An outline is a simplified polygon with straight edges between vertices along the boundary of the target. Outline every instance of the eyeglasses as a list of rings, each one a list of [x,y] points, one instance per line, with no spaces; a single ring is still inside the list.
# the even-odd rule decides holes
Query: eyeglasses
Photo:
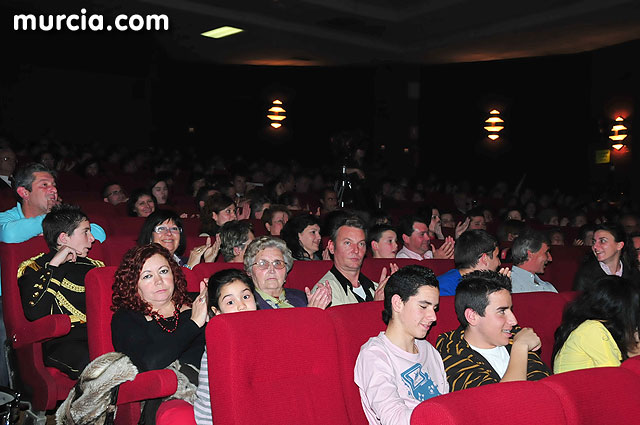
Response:
[[[116,190],[114,191],[113,191],[107,194],[107,197],[111,197],[110,196],[119,194],[123,193],[123,190]]]
[[[256,266],[261,270],[266,270],[270,267],[268,266],[271,265],[276,269],[279,270],[284,268],[286,266],[285,265],[284,261],[279,260],[275,260],[271,262],[270,262],[266,260],[260,260],[260,261],[253,263],[252,266]]]
[[[180,233],[182,232],[182,228],[175,226],[171,227],[163,226],[157,226],[154,228],[154,232],[159,234],[172,233]]]

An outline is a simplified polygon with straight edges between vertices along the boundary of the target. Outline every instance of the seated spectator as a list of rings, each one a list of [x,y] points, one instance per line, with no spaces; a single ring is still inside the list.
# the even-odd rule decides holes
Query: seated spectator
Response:
[[[146,189],[135,189],[127,201],[127,211],[129,216],[146,218],[155,211],[157,204],[155,197],[151,192]]]
[[[382,224],[391,225],[392,223],[392,218],[390,214],[386,211],[382,209],[377,209],[372,213],[371,218],[371,222],[373,225]]]
[[[259,220],[262,219],[263,213],[267,209],[271,206],[271,201],[262,191],[252,190],[249,196],[250,202],[251,214],[250,218]]]
[[[214,237],[223,225],[228,222],[246,218],[248,218],[243,216],[238,218],[236,206],[232,198],[221,193],[216,193],[207,200],[202,210],[201,219],[202,227],[200,231]]]
[[[441,240],[445,239],[445,238],[442,232],[442,226],[440,214],[439,209],[432,205],[426,205],[418,210],[416,215],[423,217],[426,223],[428,223],[429,235],[430,239],[437,239]]]
[[[494,221],[494,216],[492,210],[486,207],[482,208],[482,209],[485,220],[485,223],[490,223]]]
[[[618,366],[628,358],[640,354],[640,341],[638,337],[638,330],[640,326],[640,292],[637,286],[623,278],[615,276],[607,276],[600,279],[571,302],[564,311],[562,323],[556,332],[553,354],[554,362],[554,373],[597,367]]]
[[[293,266],[294,261],[290,251],[281,239],[270,236],[262,236],[249,243],[244,256],[244,269],[251,278],[254,284],[256,304],[260,310],[271,309],[301,307],[316,307],[325,309],[331,301],[331,286],[327,283],[319,285],[318,289],[312,295],[308,287],[303,291],[291,288],[284,288],[287,275]]]
[[[175,261],[180,265],[190,269],[194,267],[204,259],[205,262],[214,262],[220,246],[220,242],[217,238],[215,243],[211,244],[211,238],[207,237],[207,243],[192,249],[188,259],[181,257],[185,250],[186,246],[186,237],[183,232],[183,226],[182,221],[176,213],[170,210],[161,210],[159,209],[147,217],[141,229],[137,243],[139,246],[146,245],[150,243],[156,243],[162,246],[169,251]]]
[[[435,320],[439,304],[438,283],[432,271],[426,267],[411,265],[403,268],[390,277],[385,287],[384,307],[382,318],[387,327],[385,331],[370,339],[362,346],[356,361],[354,372],[354,380],[359,388],[363,408],[369,423],[373,425],[388,424],[409,424],[413,409],[421,402],[436,396],[450,392],[440,353],[424,338]]]
[[[329,188],[323,189],[322,196],[320,199],[320,215],[325,215],[338,209],[338,199],[336,191]]]
[[[595,227],[592,250],[594,256],[588,255],[579,268],[575,276],[573,290],[584,291],[588,289],[599,279],[608,275],[617,275],[637,283],[639,278],[638,259],[636,254],[622,227],[614,223],[604,223]]]
[[[565,245],[564,234],[560,229],[561,228],[554,228],[547,232],[547,236],[550,241],[551,246],[563,246]]]
[[[209,185],[205,184],[197,190],[194,196],[196,203],[197,208],[201,215],[205,204],[208,199],[212,197],[216,193],[218,193],[216,189]]]
[[[504,221],[511,220],[521,221],[524,222],[523,215],[523,214],[520,209],[516,208],[512,208],[507,210],[504,216]]]
[[[113,315],[111,325],[114,350],[127,355],[140,372],[165,368],[177,361],[181,372],[186,375],[192,384],[197,385],[198,379],[198,370],[204,349],[204,326],[207,320],[207,289],[204,280],[200,285],[200,293],[192,304],[187,294],[187,283],[181,267],[173,259],[171,253],[156,243],[131,248],[125,255],[115,274],[112,305]],[[155,415],[161,399],[146,400],[143,416],[146,424],[155,424]]]
[[[18,282],[24,311],[27,319],[33,321],[51,314],[67,314],[71,321],[71,329],[68,334],[43,343],[43,359],[46,366],[57,368],[73,379],[77,378],[89,361],[87,330],[86,325],[86,307],[84,281],[86,274],[95,267],[105,267],[102,262],[88,258],[88,253],[94,241],[88,217],[77,207],[64,204],[54,205],[42,222],[44,238],[50,250],[48,254],[43,253],[23,262],[18,269]]]
[[[455,295],[457,287],[462,277],[474,271],[483,270],[497,271],[501,263],[499,256],[499,249],[497,241],[494,237],[484,230],[468,230],[462,234],[455,244],[454,253],[455,268],[448,271],[437,278],[439,282],[440,292],[441,295]],[[509,269],[501,269],[500,273],[509,276]]]
[[[453,213],[446,211],[447,212],[442,212],[440,216],[441,222],[441,227],[455,229],[456,225],[454,218]]]
[[[454,254],[454,249],[455,243],[452,237],[448,237],[438,250],[430,243],[430,239],[428,233],[428,227],[424,219],[414,215],[404,216],[400,223],[398,229],[403,241],[404,247],[396,254],[396,258],[409,258],[418,260],[435,258],[442,259],[452,259]]]
[[[373,258],[395,258],[398,251],[397,235],[395,229],[390,224],[377,224],[368,230],[368,239],[367,244],[371,251]]]
[[[291,215],[290,211],[286,206],[278,204],[272,204],[268,209],[263,212],[262,221],[270,235],[275,236],[280,236],[280,233],[285,224],[287,223]]]
[[[322,260],[322,256],[320,253],[321,235],[320,230],[320,221],[315,215],[307,214],[302,214],[292,218],[284,225],[280,236],[286,243],[288,248],[290,249],[295,260]]]
[[[302,209],[301,203],[299,198],[297,194],[293,192],[284,192],[277,200],[278,204],[283,205],[290,211],[298,211]]]
[[[576,212],[570,217],[569,226],[574,227],[580,227],[588,223],[588,219],[586,215],[582,212]]]
[[[469,218],[469,223],[468,230],[486,230],[487,228],[483,210],[480,208],[472,208],[467,214],[467,218]]]
[[[585,224],[579,228],[578,236],[575,242],[574,240],[574,245],[583,246],[581,245],[588,246],[592,246],[594,240],[593,236],[596,226],[592,224]]]
[[[460,325],[458,329],[441,334],[437,340],[436,347],[442,356],[451,392],[493,383],[512,381],[538,380],[548,376],[552,373],[535,352],[541,347],[540,339],[531,328],[517,328],[517,320],[512,310],[511,287],[508,277],[492,271],[476,271],[463,277],[457,289],[455,297],[455,309]]]
[[[323,287],[327,281],[331,287],[332,299],[331,306],[377,300],[382,300],[384,296],[384,285],[388,278],[386,266],[382,271],[379,283],[374,282],[360,272],[366,249],[366,237],[364,221],[356,216],[349,216],[336,223],[332,229],[328,245],[328,250],[332,254],[334,264],[331,270],[325,274],[313,288],[312,293]],[[398,266],[391,262],[389,276],[398,270]]]
[[[559,216],[557,210],[548,208],[540,211],[537,217],[539,222],[546,225],[559,226]]]
[[[109,182],[103,187],[102,194],[104,202],[108,203],[115,206],[116,205],[126,202],[128,198],[127,199],[126,193],[120,184],[113,182]]]
[[[500,242],[511,242],[515,240],[519,235],[526,227],[523,221],[517,220],[507,220],[500,224],[497,230],[497,237]]]
[[[15,152],[11,148],[7,146],[8,147],[0,147],[0,194],[9,195],[12,189],[12,184],[13,174],[15,170],[17,162]]]
[[[221,228],[217,237],[220,241],[220,252],[223,256],[224,262],[235,262],[242,263],[244,258],[244,254],[249,243],[255,239],[254,235],[251,228],[251,224],[247,221],[231,221],[224,224]]]
[[[50,212],[53,206],[59,204],[57,187],[52,171],[43,165],[36,163],[32,163],[18,169],[14,176],[13,187],[14,192],[18,199],[18,203],[15,207],[0,213],[0,242],[11,243],[21,243],[43,233],[42,223],[46,214]],[[91,231],[94,237],[103,243],[106,238],[106,232],[98,224],[91,224]]]
[[[629,236],[631,240],[636,254],[639,262],[640,264],[640,232],[634,232],[629,235]]]
[[[169,187],[166,181],[157,178],[153,178],[149,186],[150,190],[157,202],[157,205],[164,205],[168,203],[169,195]]]
[[[226,269],[218,272],[211,276],[208,281],[209,318],[222,314],[257,310],[256,302],[253,293],[253,284],[248,276],[242,271],[235,269]],[[194,411],[195,420],[197,425],[212,425],[212,415],[208,374],[208,363],[207,352],[205,347],[200,366]]]
[[[511,272],[512,288],[512,293],[533,292],[558,292],[552,284],[541,279],[537,274],[543,274],[547,264],[553,260],[550,251],[550,242],[548,238],[544,233],[530,229],[521,234],[514,242],[511,250],[511,254],[513,265]]]
[[[637,215],[632,213],[626,213],[621,216],[618,221],[628,235],[632,233],[640,231],[640,221]]]

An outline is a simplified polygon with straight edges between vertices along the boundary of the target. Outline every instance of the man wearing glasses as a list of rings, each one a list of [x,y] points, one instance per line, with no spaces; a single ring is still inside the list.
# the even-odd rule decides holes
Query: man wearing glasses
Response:
[[[110,182],[105,185],[103,189],[102,194],[104,202],[108,203],[115,206],[124,202],[128,200],[126,193],[120,184],[114,182]]]

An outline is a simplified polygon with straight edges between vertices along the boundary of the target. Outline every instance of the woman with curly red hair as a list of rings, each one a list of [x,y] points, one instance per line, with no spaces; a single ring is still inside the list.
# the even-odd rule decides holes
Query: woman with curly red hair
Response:
[[[186,280],[181,268],[173,259],[168,250],[157,243],[132,248],[126,253],[116,273],[113,288],[112,309],[114,313],[111,324],[114,349],[127,355],[137,367],[140,372],[164,368],[178,359],[182,365],[190,365],[197,371],[204,348],[204,326],[207,319],[206,286],[205,281],[201,282],[201,292],[192,305],[188,297]]]

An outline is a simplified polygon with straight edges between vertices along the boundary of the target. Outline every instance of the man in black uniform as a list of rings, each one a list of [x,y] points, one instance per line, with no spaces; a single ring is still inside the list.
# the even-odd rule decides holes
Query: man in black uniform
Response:
[[[95,239],[92,234],[90,224],[87,217],[78,207],[62,204],[53,207],[42,222],[44,238],[50,249],[49,253],[42,253],[22,263],[18,270],[18,280],[25,316],[32,321],[51,314],[66,314],[70,316],[72,330],[66,335],[43,343],[44,365],[58,368],[75,380],[89,361],[86,322],[86,309],[84,279],[88,271],[96,267],[105,267],[102,262],[86,257]]]

